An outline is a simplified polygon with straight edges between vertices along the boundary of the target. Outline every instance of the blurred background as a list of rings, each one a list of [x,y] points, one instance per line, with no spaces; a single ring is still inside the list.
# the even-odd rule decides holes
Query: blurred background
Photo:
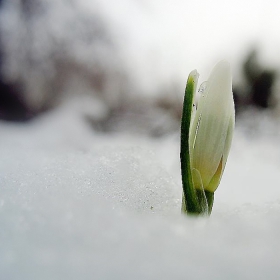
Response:
[[[189,72],[196,68],[200,74],[200,82],[206,80],[212,67],[221,59],[226,59],[231,63],[233,71],[233,87],[238,120],[248,121],[248,112],[253,115],[265,112],[274,120],[279,118],[279,79],[280,57],[278,53],[280,46],[279,2],[275,0],[255,0],[226,2],[219,0],[208,1],[202,0],[193,1],[179,0],[122,0],[116,1],[98,0],[0,0],[0,117],[2,121],[28,122],[60,106],[67,100],[74,98],[76,104],[81,102],[80,113],[86,122],[96,131],[107,132],[128,132],[158,137],[174,132],[178,132],[185,84]],[[255,117],[251,120],[248,128],[253,129],[257,125]]]

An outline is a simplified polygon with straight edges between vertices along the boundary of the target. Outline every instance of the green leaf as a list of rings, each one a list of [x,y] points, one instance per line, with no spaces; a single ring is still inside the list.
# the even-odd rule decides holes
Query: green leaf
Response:
[[[191,214],[197,214],[201,213],[201,207],[199,203],[196,191],[194,187],[191,168],[190,159],[189,135],[191,122],[194,109],[194,100],[196,89],[197,82],[198,78],[198,74],[196,70],[193,70],[189,75],[186,86],[183,107],[181,127],[181,149],[180,153],[181,165],[181,170],[183,189],[183,196],[182,211]]]

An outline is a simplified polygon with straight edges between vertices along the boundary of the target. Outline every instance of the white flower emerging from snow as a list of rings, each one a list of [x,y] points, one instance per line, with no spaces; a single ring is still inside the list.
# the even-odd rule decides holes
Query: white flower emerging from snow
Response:
[[[234,106],[232,90],[232,82],[230,66],[227,62],[221,61],[213,69],[207,82],[202,84],[199,91],[200,95],[197,106],[197,110],[193,111],[192,121],[191,125],[189,138],[190,142],[190,156],[193,179],[195,188],[202,188],[207,191],[213,192],[217,189],[227,161],[232,139],[235,120]]]
[[[230,66],[227,62],[221,61],[213,69],[208,80],[201,85],[198,91],[200,96],[196,107],[193,103],[195,98],[196,86],[198,78],[198,74],[196,70],[192,71],[189,76],[186,89],[182,119],[181,134],[181,166],[183,186],[184,193],[182,210],[191,213],[211,213],[214,197],[214,192],[217,188],[220,182],[228,156],[233,134],[235,120],[235,116],[232,89],[232,82]]]

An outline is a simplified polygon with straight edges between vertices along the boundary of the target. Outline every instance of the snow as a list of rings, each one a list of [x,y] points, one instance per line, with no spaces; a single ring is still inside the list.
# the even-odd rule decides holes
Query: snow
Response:
[[[179,162],[179,138],[177,134],[155,139],[144,136],[112,133],[106,134],[96,133],[83,119],[82,106],[75,100],[26,124],[0,123],[1,137],[0,152],[1,156],[0,173],[1,194],[0,203],[0,279],[200,279],[276,279],[279,274],[280,245],[278,240],[280,232],[279,221],[280,216],[279,189],[277,185],[279,158],[277,122],[273,123],[270,116],[248,114],[242,117],[252,124],[260,122],[260,129],[249,133],[246,122],[239,122],[224,177],[216,193],[213,213],[210,218],[193,218],[182,216],[180,212],[181,192]],[[274,132],[267,128],[274,127]]]

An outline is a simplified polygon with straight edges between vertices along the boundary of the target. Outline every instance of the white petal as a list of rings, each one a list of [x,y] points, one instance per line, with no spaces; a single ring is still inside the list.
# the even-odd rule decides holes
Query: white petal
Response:
[[[227,155],[230,146],[225,143],[231,144],[227,138],[230,121],[234,113],[232,91],[231,71],[228,62],[222,61],[216,65],[212,71],[203,95],[200,98],[195,118],[191,128],[190,139],[191,148],[190,148],[192,167],[196,169],[200,172],[204,187],[206,187],[215,173],[225,151],[225,146],[227,146]]]

